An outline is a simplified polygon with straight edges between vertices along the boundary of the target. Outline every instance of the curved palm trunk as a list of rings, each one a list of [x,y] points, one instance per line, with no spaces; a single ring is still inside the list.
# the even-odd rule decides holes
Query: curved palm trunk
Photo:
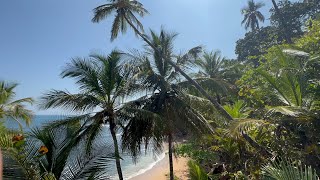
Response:
[[[114,145],[114,150],[116,161],[116,166],[119,178],[119,180],[123,180],[123,176],[121,166],[120,159],[120,155],[119,151],[118,142],[116,137],[116,133],[115,129],[116,125],[114,122],[113,117],[110,122],[110,126],[109,126],[111,134],[113,139]]]
[[[266,157],[270,157],[272,154],[264,147],[260,145],[255,141],[247,134],[243,132],[241,132],[242,136],[249,144],[260,152],[262,156]]]
[[[230,121],[232,121],[233,117],[227,112],[225,110],[217,101],[217,100],[212,97],[195,81],[182,70],[175,63],[170,60],[167,60],[170,65],[174,67],[176,71],[177,71],[183,76],[204,96],[209,100],[218,111],[223,116]],[[144,34],[140,32],[130,20],[125,16],[125,18],[128,23],[141,38],[150,46],[156,51],[158,51],[156,47],[148,40]],[[259,149],[259,150],[263,149],[264,152],[267,152],[267,150],[258,144],[249,136],[245,133],[242,133],[243,138],[250,144],[254,147]],[[173,144],[169,144],[169,161],[171,159],[172,162],[172,154],[170,151],[172,152],[172,145]],[[170,166],[170,179],[171,177],[173,178],[173,164],[171,161]],[[172,169],[172,176],[171,175],[171,167]],[[170,154],[171,154],[171,158],[170,159]],[[172,137],[171,135],[171,139],[172,141]],[[170,143],[170,139],[169,142]]]
[[[219,112],[221,114],[230,121],[234,119],[224,110],[224,109],[220,104],[203,89],[199,84],[190,77],[178,66],[173,62],[171,60],[167,60],[170,65],[174,67],[176,71],[177,71],[191,83],[196,89],[200,91],[200,93],[208,99],[214,106]],[[150,46],[156,51],[158,51],[156,47],[146,38],[144,34],[140,32],[130,20],[125,17],[126,20],[129,24],[140,37]]]
[[[172,133],[170,132],[168,136],[169,155],[169,159],[170,175],[170,180],[174,180],[173,164],[173,151],[172,147],[173,149],[172,144]]]

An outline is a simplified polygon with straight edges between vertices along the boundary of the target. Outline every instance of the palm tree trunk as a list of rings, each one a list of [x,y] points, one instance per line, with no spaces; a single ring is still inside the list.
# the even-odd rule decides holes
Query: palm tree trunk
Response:
[[[116,161],[116,166],[119,178],[119,180],[123,180],[123,176],[121,166],[120,159],[120,155],[119,151],[118,142],[116,137],[116,133],[115,128],[116,126],[113,120],[110,121],[110,126],[109,126],[111,134],[113,139],[114,145],[114,150]]]
[[[285,38],[287,42],[287,43],[292,44],[292,40],[290,36],[288,36],[286,32],[288,31],[287,27],[285,25],[285,20],[282,15],[277,4],[276,4],[275,0],[272,0],[272,3],[274,7],[275,11],[275,12],[278,16],[280,20],[280,28],[283,28],[284,32],[285,30],[284,34]]]
[[[203,89],[199,84],[190,77],[178,66],[173,62],[171,60],[167,60],[170,65],[174,67],[176,71],[177,71],[184,77],[205,97],[211,102],[221,115],[222,115],[227,119],[231,121],[233,119],[224,109],[220,104]],[[144,34],[140,32],[130,20],[125,16],[125,19],[138,35],[150,46],[156,51],[158,51],[158,49],[148,40]]]
[[[246,133],[242,132],[242,136],[249,144],[260,152],[262,156],[266,157],[270,157],[272,155],[267,149],[260,145],[255,141],[248,135]]]
[[[218,103],[221,104],[221,99],[219,94],[216,94],[216,98]]]
[[[233,117],[227,112],[225,110],[217,101],[217,100],[212,97],[195,81],[190,77],[173,62],[171,60],[167,60],[170,65],[174,67],[176,71],[177,71],[189,81],[201,94],[209,100],[218,111],[223,116],[230,121],[232,121]],[[158,50],[147,38],[144,34],[140,32],[130,20],[125,16],[125,18],[128,23],[141,38],[151,47],[156,51],[158,51]],[[242,133],[243,138],[250,144],[254,146],[253,147],[263,151],[264,152],[269,152],[264,148],[262,147],[254,141],[251,137],[244,133]],[[170,180],[171,180],[171,176],[173,179],[173,170],[172,151],[172,145],[170,141],[170,135],[169,137],[169,153],[170,173]],[[171,136],[171,141],[172,139],[172,134]],[[171,163],[170,161],[171,158]]]
[[[170,132],[168,136],[168,140],[169,152],[169,159],[170,175],[170,180],[174,180],[173,164],[173,152],[172,147],[173,149],[172,144],[172,133]]]

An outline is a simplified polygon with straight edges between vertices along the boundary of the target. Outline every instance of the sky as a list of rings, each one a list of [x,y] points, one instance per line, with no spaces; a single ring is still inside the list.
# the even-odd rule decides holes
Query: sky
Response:
[[[52,89],[65,90],[76,93],[78,91],[72,79],[61,79],[60,74],[62,69],[73,57],[86,57],[92,53],[108,54],[114,48],[126,51],[133,49],[141,49],[143,42],[134,35],[129,28],[127,34],[121,35],[114,41],[110,43],[110,34],[112,17],[99,24],[90,22],[93,16],[92,9],[109,1],[105,0],[56,0],[52,1],[36,0],[0,0],[0,80],[18,83],[19,85],[16,89],[16,98],[32,97],[37,101],[41,95]],[[208,50],[219,49],[226,58],[237,58],[234,52],[236,40],[244,37],[246,30],[241,26],[242,16],[239,10],[246,5],[247,0],[141,0],[145,7],[150,13],[141,20],[146,31],[150,29],[158,31],[162,26],[167,30],[179,33],[175,43],[176,52],[184,51],[201,44]],[[26,106],[37,114],[67,114],[62,109],[39,110],[35,102],[34,106]],[[268,24],[270,1],[265,0],[266,6],[261,10],[267,19],[264,25]]]

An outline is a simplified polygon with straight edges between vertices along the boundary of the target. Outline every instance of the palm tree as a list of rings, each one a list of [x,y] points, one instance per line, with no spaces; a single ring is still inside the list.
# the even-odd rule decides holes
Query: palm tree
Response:
[[[158,34],[152,31],[151,32],[151,41],[153,45],[159,48],[159,51],[155,51],[151,47],[147,48],[147,55],[140,57],[140,64],[139,68],[141,71],[137,75],[140,79],[141,83],[145,85],[148,95],[143,97],[128,104],[131,108],[142,109],[149,118],[145,119],[144,121],[133,119],[125,126],[123,138],[123,147],[130,150],[135,157],[140,151],[140,147],[143,142],[147,143],[152,140],[156,149],[162,146],[163,139],[167,139],[168,143],[170,174],[170,179],[174,180],[173,167],[173,141],[174,143],[176,133],[186,133],[188,129],[195,133],[206,133],[211,132],[210,127],[205,119],[196,111],[191,107],[187,100],[188,96],[178,85],[179,75],[166,59],[173,61],[178,64],[186,64],[191,55],[196,49],[192,49],[185,55],[177,58],[173,53],[173,40],[176,34],[168,33],[163,30]]]
[[[129,63],[124,63],[123,60],[124,55],[116,51],[112,51],[110,55],[106,57],[102,55],[92,55],[87,59],[76,58],[65,68],[61,74],[63,78],[68,77],[76,79],[76,84],[79,85],[80,93],[72,94],[68,92],[53,90],[42,97],[42,107],[46,109],[54,107],[61,107],[82,113],[89,111],[88,115],[82,115],[75,119],[70,119],[69,123],[78,122],[83,124],[79,131],[78,140],[82,136],[86,136],[87,140],[87,144],[86,148],[89,152],[95,139],[102,133],[103,124],[108,124],[113,141],[116,165],[119,179],[123,179],[120,160],[121,159],[119,151],[118,141],[116,136],[118,120],[117,113],[124,97],[132,93],[134,86],[133,81],[131,81],[133,70]]]
[[[225,58],[223,57],[221,57],[221,52],[219,51],[213,51],[211,52],[204,52],[203,58],[198,59],[195,63],[197,66],[201,68],[200,74],[203,74],[208,77],[213,78],[221,76],[221,71],[223,63],[224,60],[225,62]]]
[[[82,148],[84,144],[82,143],[75,145],[75,139],[73,135],[79,132],[79,124],[70,124],[58,125],[54,122],[41,128],[33,129],[29,134],[25,149],[27,156],[33,158],[30,160],[37,162],[38,160],[40,174],[43,176],[43,174],[47,175],[50,174],[58,179],[81,179],[79,178],[88,179],[108,179],[108,174],[106,170],[109,165],[108,163],[114,158],[108,145],[108,144],[101,140],[96,144],[89,154]],[[103,153],[100,149],[104,149]],[[40,154],[41,158],[37,158]],[[34,151],[35,147],[37,151]]]
[[[114,11],[116,11],[116,15],[112,25],[111,36],[111,41],[113,41],[117,37],[120,30],[123,33],[125,33],[127,29],[127,24],[128,24],[134,29],[135,33],[139,34],[141,36],[141,31],[143,34],[143,26],[136,16],[135,17],[135,13],[142,17],[149,12],[144,7],[141,3],[135,0],[108,0],[111,2],[110,3],[99,6],[94,9],[94,18],[91,20],[94,22],[99,22],[104,19],[108,17]]]
[[[143,32],[143,26],[134,14],[136,13],[142,17],[149,12],[144,8],[142,4],[135,0],[109,0],[110,3],[99,6],[94,9],[94,16],[92,20],[94,22],[100,22],[108,17],[114,12],[116,13],[111,32],[111,40],[117,37],[119,31],[126,32],[127,23],[133,28],[134,32],[142,38],[147,44],[149,46],[155,51],[159,51],[157,46],[155,46],[147,36]],[[176,64],[169,59],[165,59],[170,65],[174,67],[177,72],[178,72],[185,78],[204,96],[212,103],[219,112],[221,114],[228,120],[232,120],[232,118],[215,99],[208,94],[199,84],[190,77]]]
[[[221,104],[221,102],[220,95],[228,92],[232,89],[232,85],[225,79],[224,78],[225,68],[225,63],[227,60],[223,57],[221,56],[221,52],[217,50],[217,51],[208,52],[204,52],[202,58],[198,58],[195,62],[195,65],[199,68],[199,72],[195,75],[195,80],[203,87],[209,92],[215,94],[217,98],[218,103]]]
[[[241,12],[244,17],[244,18],[241,24],[245,24],[245,28],[246,30],[250,27],[252,31],[259,29],[259,21],[262,22],[264,22],[265,19],[261,12],[258,10],[264,6],[264,4],[260,2],[256,3],[255,4],[254,0],[248,0],[248,2],[247,7],[242,8]]]
[[[32,112],[29,110],[25,108],[24,103],[28,103],[30,104],[34,103],[32,98],[27,98],[19,99],[14,101],[10,101],[14,98],[15,94],[14,88],[15,89],[16,88],[18,84],[14,83],[7,83],[4,81],[0,81],[0,119],[5,119],[9,118],[13,119],[19,123],[20,129],[22,129],[22,125],[19,119],[21,119],[25,121],[26,125],[30,125],[32,118]]]
[[[113,158],[111,151],[109,149],[108,144],[100,140],[90,154],[86,154],[84,148],[83,150],[84,143],[75,144],[76,139],[73,135],[78,133],[79,128],[79,124],[63,124],[57,125],[58,122],[54,122],[44,126],[41,128],[32,129],[29,133],[25,134],[27,138],[15,138],[14,143],[12,140],[13,133],[8,132],[4,135],[1,131],[0,147],[4,148],[4,177],[10,179],[39,179],[43,180],[48,179],[68,179],[70,180],[83,178],[84,179],[88,179],[92,178],[97,179],[107,179],[108,177],[107,169],[109,161]],[[102,153],[101,149],[105,149]]]

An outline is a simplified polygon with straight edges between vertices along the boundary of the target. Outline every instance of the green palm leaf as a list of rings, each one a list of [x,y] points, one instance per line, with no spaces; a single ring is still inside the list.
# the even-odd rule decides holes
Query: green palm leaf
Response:
[[[319,177],[313,169],[309,166],[297,166],[292,163],[292,161],[288,160],[284,159],[286,160],[272,162],[268,165],[265,166],[261,169],[264,171],[265,175],[265,179],[287,180],[289,179],[292,180],[317,180],[320,178]]]

